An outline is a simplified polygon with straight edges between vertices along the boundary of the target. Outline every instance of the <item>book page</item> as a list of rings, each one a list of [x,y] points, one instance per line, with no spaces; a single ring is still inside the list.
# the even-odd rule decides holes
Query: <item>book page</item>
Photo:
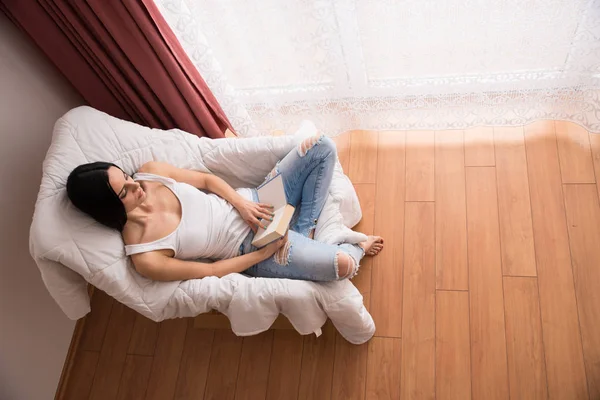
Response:
[[[279,174],[257,189],[259,200],[259,202],[272,205],[277,209],[284,207],[287,203],[283,181],[281,174]]]

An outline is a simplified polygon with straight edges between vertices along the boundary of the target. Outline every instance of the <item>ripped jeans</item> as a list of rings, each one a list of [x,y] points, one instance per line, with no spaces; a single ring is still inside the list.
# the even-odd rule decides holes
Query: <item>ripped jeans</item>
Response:
[[[271,257],[247,269],[244,273],[254,277],[284,278],[317,281],[331,281],[353,277],[356,273],[365,251],[359,246],[354,244],[329,245],[309,238],[315,227],[328,195],[336,160],[336,146],[332,140],[324,136],[307,138],[281,160],[266,178],[265,182],[280,172],[282,176],[286,195],[289,204],[295,206],[297,210],[290,226],[287,243]],[[254,235],[251,231],[240,247],[240,253],[245,254],[257,250],[251,243]],[[255,190],[253,191],[255,201],[259,201]]]

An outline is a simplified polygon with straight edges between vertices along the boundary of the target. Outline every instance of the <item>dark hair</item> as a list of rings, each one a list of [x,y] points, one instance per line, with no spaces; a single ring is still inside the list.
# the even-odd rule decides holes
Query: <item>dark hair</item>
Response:
[[[127,219],[125,207],[110,185],[108,174],[108,169],[113,166],[121,170],[121,168],[112,163],[102,162],[95,162],[78,166],[69,175],[66,186],[68,196],[72,203],[80,210],[91,216],[97,221],[106,226],[117,230],[122,231]]]

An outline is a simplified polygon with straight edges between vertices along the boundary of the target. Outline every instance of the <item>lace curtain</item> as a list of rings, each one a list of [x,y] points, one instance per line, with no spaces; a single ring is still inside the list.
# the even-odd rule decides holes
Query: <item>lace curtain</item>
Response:
[[[303,119],[313,120],[322,131],[332,135],[351,129],[460,129],[481,125],[521,125],[537,119],[562,119],[579,123],[591,131],[600,132],[600,0],[260,0],[155,0],[163,15],[226,112],[238,133],[244,136],[266,134],[275,129],[291,130]]]

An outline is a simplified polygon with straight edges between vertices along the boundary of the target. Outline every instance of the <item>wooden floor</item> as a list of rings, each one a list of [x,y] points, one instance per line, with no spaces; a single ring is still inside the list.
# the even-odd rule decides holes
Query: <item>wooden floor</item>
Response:
[[[355,185],[363,210],[363,219],[356,230],[385,236],[385,248],[378,258],[365,261],[355,282],[378,327],[374,339],[360,347],[349,344],[327,323],[321,338],[299,336],[293,330],[277,329],[253,337],[239,338],[226,329],[207,329],[206,319],[178,319],[155,324],[97,291],[77,351],[63,398],[73,399],[340,399],[569,399],[600,399],[600,206],[596,177],[600,177],[600,135],[594,136],[572,123],[544,121],[517,128],[480,128],[461,131],[378,132],[357,130],[336,139],[343,167]]]

